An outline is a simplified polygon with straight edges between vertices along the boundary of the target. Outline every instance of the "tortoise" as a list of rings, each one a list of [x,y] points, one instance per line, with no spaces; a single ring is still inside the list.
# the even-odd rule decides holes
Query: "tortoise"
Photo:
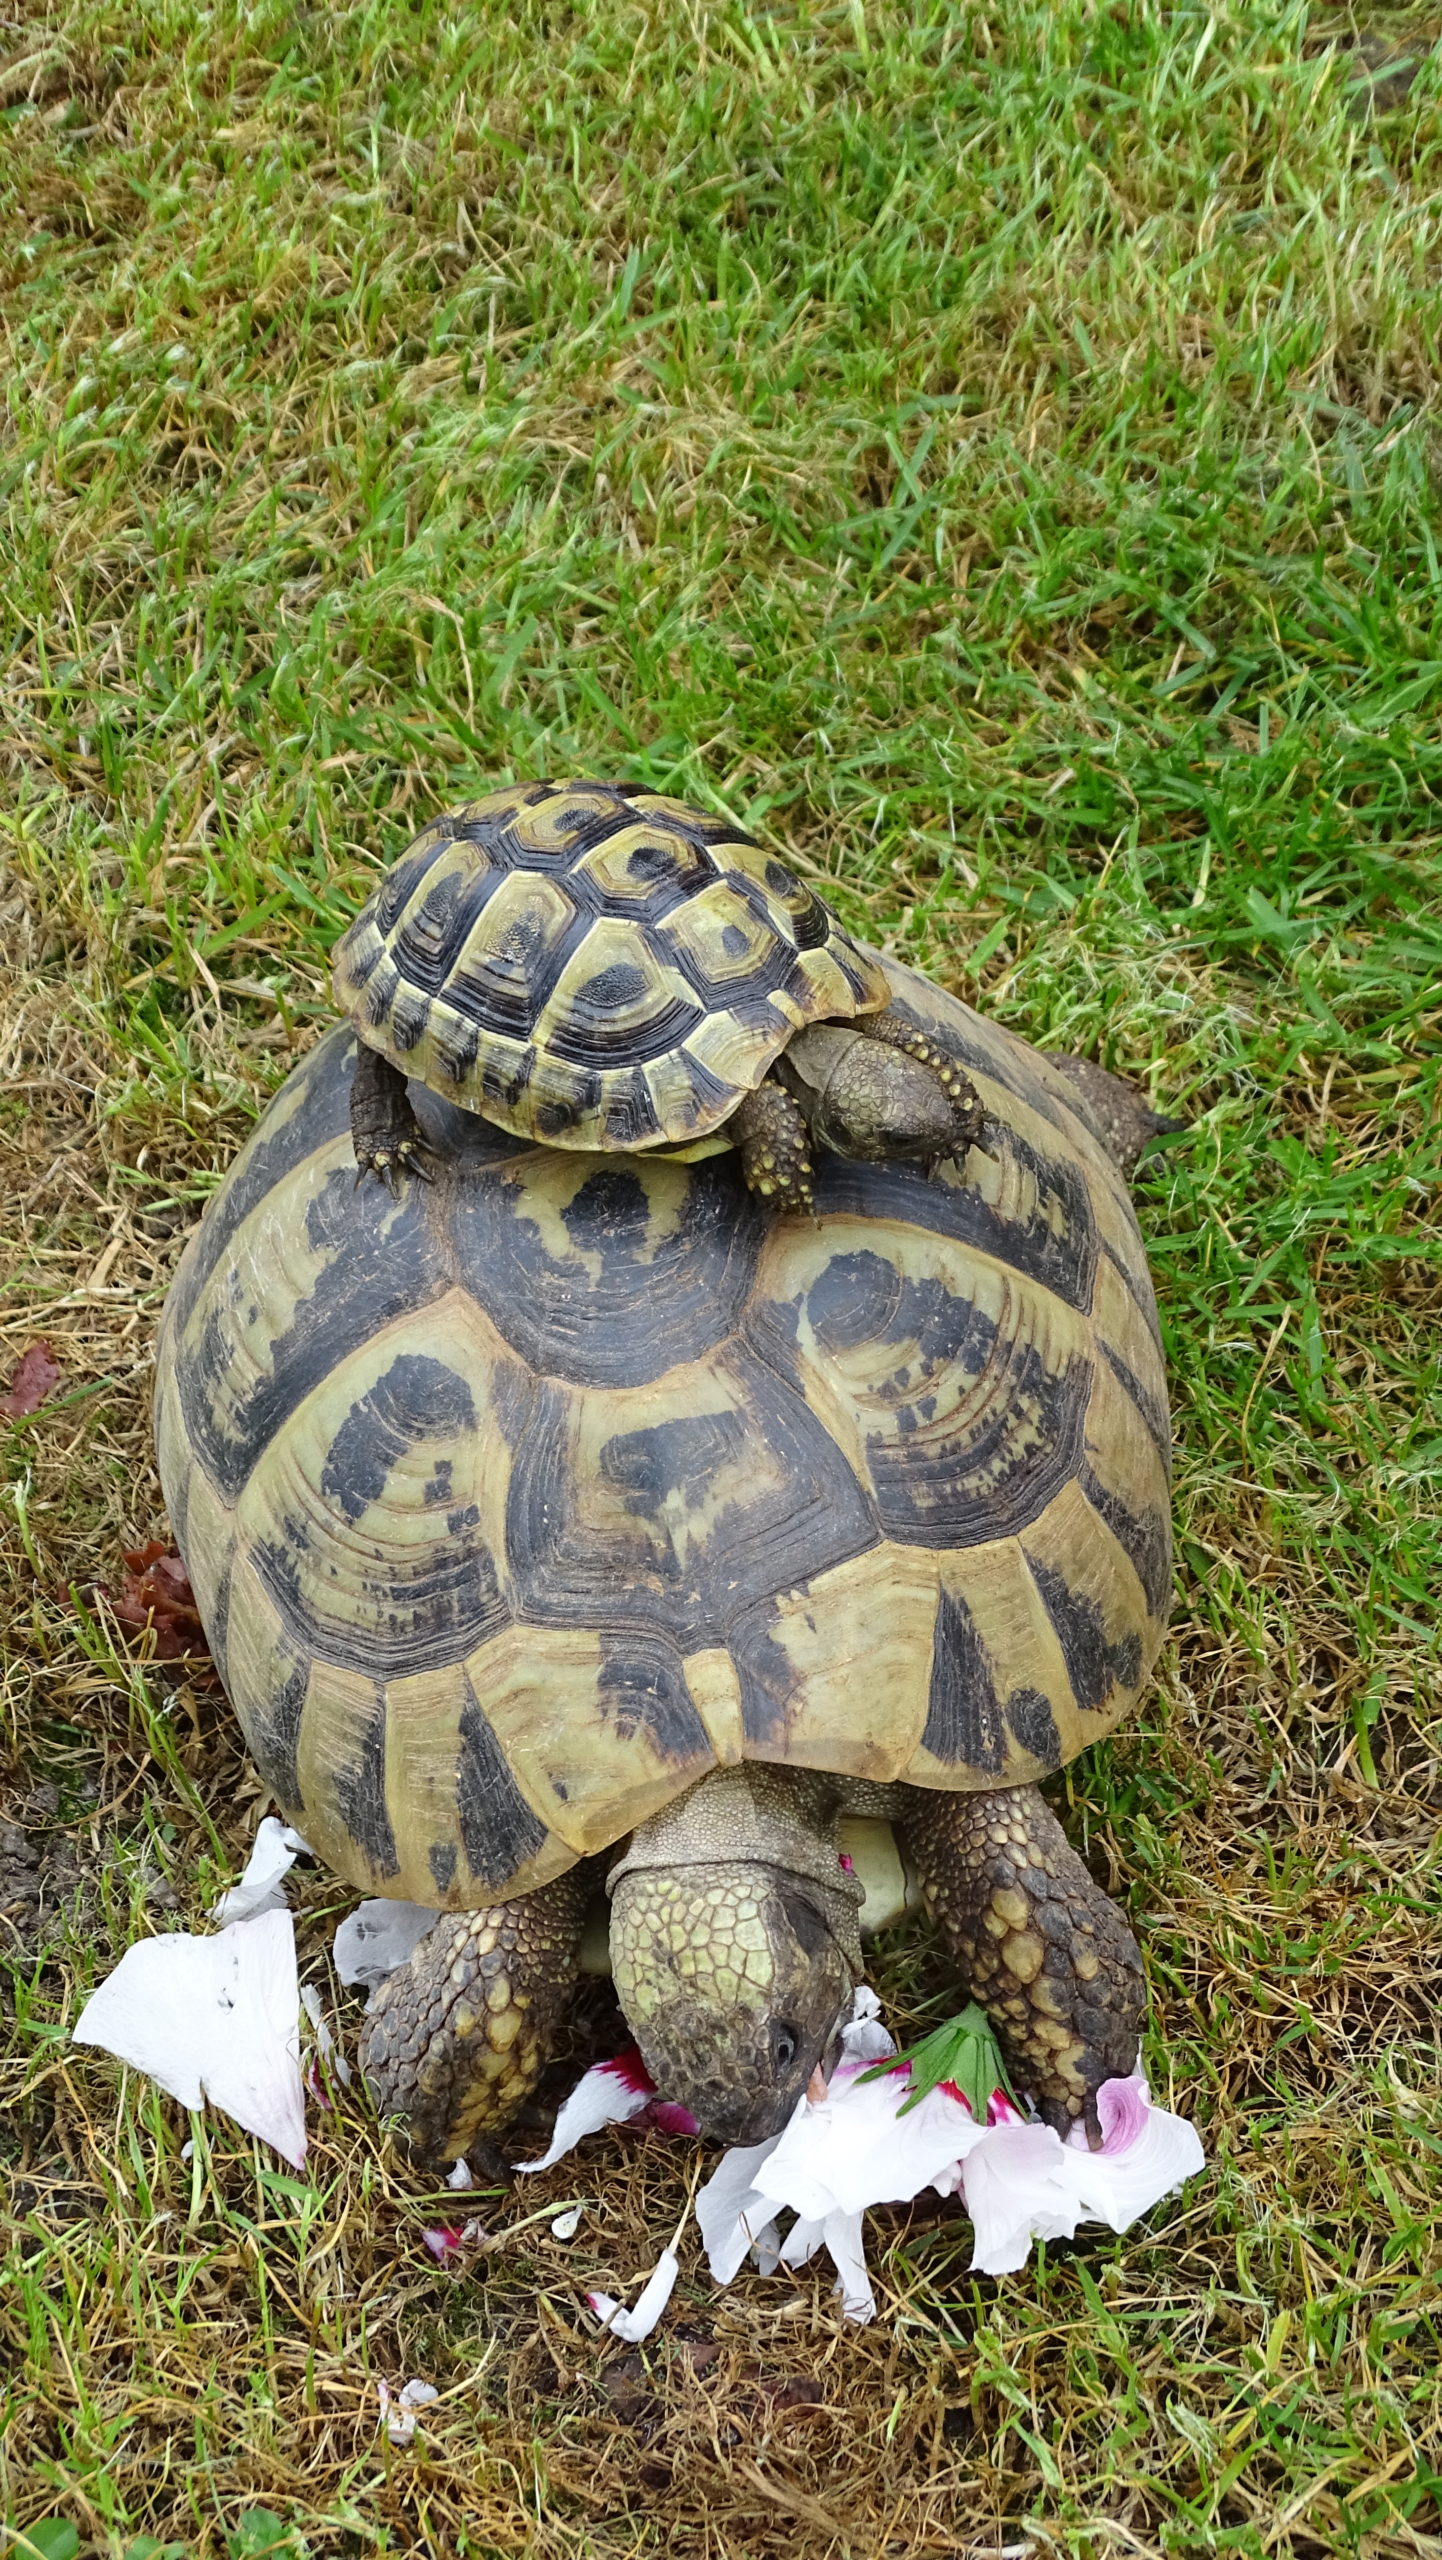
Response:
[[[849,1157],[941,1163],[983,1135],[979,1098],[960,1064],[890,1003],[884,971],[789,867],[727,821],[646,789],[584,779],[507,787],[431,821],[402,855],[335,949],[332,984],[359,1042],[351,1100],[357,1168],[389,1181],[427,1168],[421,1129],[406,1093],[412,1079],[524,1139],[593,1152],[737,1147],[746,1184],[778,1212],[811,1210],[814,1140]]]
[[[814,1222],[772,1217],[728,1150],[687,1162],[649,1150],[598,1157],[528,1142],[412,1083],[432,1180],[356,1190],[349,1129],[355,1038],[337,1024],[291,1074],[210,1203],[177,1271],[159,1334],[155,1421],[163,1489],[211,1646],[264,1785],[351,1887],[434,1907],[438,1918],[367,2017],[361,2063],[378,2102],[435,2159],[493,2140],[533,2088],[571,1991],[586,1900],[605,1881],[615,1988],[656,2084],[713,2135],[752,2142],[779,2128],[830,2052],[860,1968],[855,1883],[836,1847],[842,1814],[889,1815],[965,1984],[990,2014],[1015,2081],[1049,2122],[1097,2131],[1097,2087],[1134,2067],[1144,1990],[1131,1930],[1069,1844],[1037,1787],[1133,1708],[1162,1638],[1170,1586],[1168,1415],[1153,1296],[1124,1173],[1159,1122],[1132,1088],[1098,1068],[1046,1058],[906,968],[867,956],[895,1010],[975,1079],[992,1150],[959,1167],[817,1158]]]

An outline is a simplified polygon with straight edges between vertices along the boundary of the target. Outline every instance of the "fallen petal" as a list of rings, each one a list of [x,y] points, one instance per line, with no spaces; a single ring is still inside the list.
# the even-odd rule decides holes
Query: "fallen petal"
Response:
[[[299,2060],[299,1998],[291,1914],[282,1909],[231,1925],[209,1939],[174,1932],[136,1943],[91,1997],[72,2031],[73,2041],[102,2048],[153,2079],[182,2105],[198,2109],[204,2097],[299,2168],[305,2157],[304,2105]]]
[[[1098,2110],[1103,2126],[1104,2146],[1094,2154],[1073,2136],[1064,2148],[1067,2173],[1074,2184],[1083,2215],[1103,2221],[1119,2234],[1161,2198],[1174,2191],[1205,2165],[1205,2155],[1195,2128],[1175,2115],[1150,2105],[1140,2082],[1143,2123],[1113,2149],[1113,2133],[1132,2123],[1132,2111],[1118,2100],[1109,2108],[1103,2103],[1107,2091],[1129,2090],[1126,2082],[1111,2082],[1098,2093]]]
[[[587,2301],[603,2329],[627,2343],[638,2343],[651,2333],[667,2307],[679,2273],[678,2260],[672,2248],[663,2251],[656,2267],[634,2307],[629,2311],[608,2295],[592,2292],[587,2295]]]
[[[467,2159],[463,2157],[456,2161],[453,2167],[447,2174],[445,2183],[453,2190],[464,2191],[473,2188],[475,2181],[473,2172]]]
[[[408,2382],[394,2399],[386,2382],[379,2379],[376,2385],[381,2417],[390,2441],[395,2446],[403,2447],[410,2444],[416,2432],[416,2411],[435,2402],[440,2396],[437,2387],[425,2381],[415,2380]]]
[[[336,2043],[336,2039],[325,2017],[321,1995],[317,1986],[309,1984],[302,1987],[300,1994],[301,2004],[311,2025],[317,2052],[342,2086],[350,2086],[352,2076],[350,2065]]]
[[[407,1960],[440,1916],[437,1910],[398,1900],[374,1899],[361,1903],[337,1928],[333,1945],[333,1959],[338,1979],[347,1987],[358,1984],[367,1987],[373,1996],[377,1985]]]
[[[297,1855],[307,1847],[299,1835],[271,1815],[262,1819],[245,1869],[238,1883],[223,1893],[211,1909],[210,1918],[227,1924],[249,1919],[265,1911],[287,1907],[283,1881]]]
[[[0,1395],[0,1420],[11,1421],[27,1417],[37,1411],[59,1382],[62,1372],[50,1341],[42,1338],[29,1345],[16,1362],[6,1388]]]
[[[424,2227],[421,2235],[424,2245],[438,2263],[445,2264],[463,2248],[466,2235],[464,2226]]]
[[[804,2217],[822,2219],[835,2210],[851,2215],[878,2201],[909,2201],[986,2136],[963,2102],[939,2085],[903,2116],[897,2113],[908,2092],[910,2075],[905,2066],[875,2081],[861,2076],[870,2065],[845,2061],[837,2067],[824,2102],[800,2106],[770,2157],[757,2171],[756,2184],[775,2206],[788,2205]]]
[[[549,2226],[552,2236],[562,2241],[568,2241],[575,2237],[582,2219],[583,2207],[577,2206],[555,2217]]]
[[[1033,2240],[1072,2236],[1083,2207],[1066,2167],[1068,2154],[1059,2136],[1046,2125],[1009,2122],[986,2131],[961,2164],[961,2191],[974,2228],[973,2271],[994,2275],[1017,2271],[1025,2264]]]
[[[843,2316],[857,2323],[867,2323],[875,2317],[876,2304],[865,2261],[861,2213],[851,2214],[834,2213],[826,2217],[823,2234],[826,2248],[837,2271],[837,2290],[841,2296]]]
[[[517,2174],[534,2174],[551,2167],[587,2134],[610,2124],[627,2121],[647,2110],[655,2096],[654,2088],[635,2054],[629,2052],[588,2069],[558,2111],[550,2147],[540,2159],[516,2164]]]
[[[720,2286],[731,2284],[752,2247],[759,2249],[775,2225],[777,2207],[761,2194],[755,2183],[756,2172],[775,2150],[780,2137],[772,2137],[760,2144],[729,2149],[695,2199],[696,2219],[712,2277]]]

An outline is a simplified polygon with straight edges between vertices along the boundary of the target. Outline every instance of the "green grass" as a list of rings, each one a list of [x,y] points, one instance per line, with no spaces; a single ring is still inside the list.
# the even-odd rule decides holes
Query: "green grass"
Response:
[[[55,1340],[66,1385],[5,1447],[5,1740],[13,1813],[38,1844],[59,1914],[12,1963],[0,2512],[51,2560],[157,2540],[189,2555],[292,2551],[589,2554],[1040,2552],[1393,2560],[1442,2552],[1442,2107],[1438,2106],[1437,1679],[1442,963],[1442,580],[1438,551],[1442,83],[1425,14],[1371,20],[1424,65],[1403,102],[1369,109],[1347,23],[1292,8],[850,0],[850,6],[291,7],[13,4],[0,40],[0,608],[4,638],[4,1341]],[[530,2224],[453,2282],[416,2245],[427,2204],[354,2106],[318,2123],[313,2185],[284,2178],[220,2119],[193,2130],[151,2089],[65,2042],[81,1998],[135,1933],[201,1912],[257,1809],[222,1702],[138,1669],[82,1595],[161,1524],[145,1446],[149,1343],[179,1239],[294,1051],[327,1017],[327,944],[425,812],[500,778],[571,770],[643,778],[718,806],[789,845],[847,916],[1032,1037],[1136,1071],[1196,1128],[1155,1167],[1142,1209],[1164,1306],[1179,1431],[1177,1640],[1144,1721],[1066,1777],[1074,1836],[1131,1900],[1154,1980],[1152,2074],[1204,2129],[1209,2177],[1121,2242],[1098,2234],[999,2284],[969,2278],[966,2224],[920,2207],[877,2233],[888,2298],[875,2331],[841,2334],[818,2279],[712,2296],[693,2259],[649,2376],[600,2351],[578,2308],[586,2284],[625,2286],[671,2232],[687,2169],[660,2146],[599,2148],[576,2244]],[[879,1978],[902,2027],[935,2016],[945,1985],[915,1931],[886,1951]],[[377,2437],[373,2380],[420,2372],[445,2393],[408,2455]],[[313,1960],[337,1903],[316,1879],[302,1935]],[[532,2207],[491,2200],[498,2234]]]

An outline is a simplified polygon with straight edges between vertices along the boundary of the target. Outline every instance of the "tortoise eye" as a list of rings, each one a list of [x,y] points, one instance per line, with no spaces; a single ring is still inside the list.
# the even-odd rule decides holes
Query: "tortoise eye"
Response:
[[[778,2072],[788,2071],[795,2060],[800,2044],[799,2030],[789,2022],[781,2021],[773,2023],[771,2034],[773,2063]]]

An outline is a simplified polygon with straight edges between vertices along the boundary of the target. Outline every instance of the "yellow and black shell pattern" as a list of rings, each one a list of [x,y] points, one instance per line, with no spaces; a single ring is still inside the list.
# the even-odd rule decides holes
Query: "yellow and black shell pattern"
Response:
[[[1021,1042],[890,963],[893,1000],[961,1058],[989,1113],[988,1151],[932,1183],[916,1168],[819,1158],[815,1221],[769,1219],[746,1191],[733,1150],[688,1163],[649,1154],[591,1157],[523,1143],[413,1085],[436,1179],[356,1190],[347,1113],[354,1035],[343,1025],[321,1040],[274,1100],[186,1247],[159,1337],[156,1427],[164,1492],[212,1649],[263,1779],[318,1852],[358,1889],[458,1909],[525,1892],[622,1837],[714,1767],[750,1758],[938,1789],[992,1789],[1053,1771],[1131,1709],[1161,1643],[1170,1585],[1168,1416],[1152,1289],[1125,1187],[1067,1079]]]
[[[334,993],[364,1041],[408,1076],[517,1135],[572,1148],[614,1152],[699,1141],[718,1128],[798,1029],[811,1021],[849,1019],[886,1003],[884,975],[794,872],[724,820],[646,790],[583,780],[506,788],[432,821],[399,859],[335,950]]]

